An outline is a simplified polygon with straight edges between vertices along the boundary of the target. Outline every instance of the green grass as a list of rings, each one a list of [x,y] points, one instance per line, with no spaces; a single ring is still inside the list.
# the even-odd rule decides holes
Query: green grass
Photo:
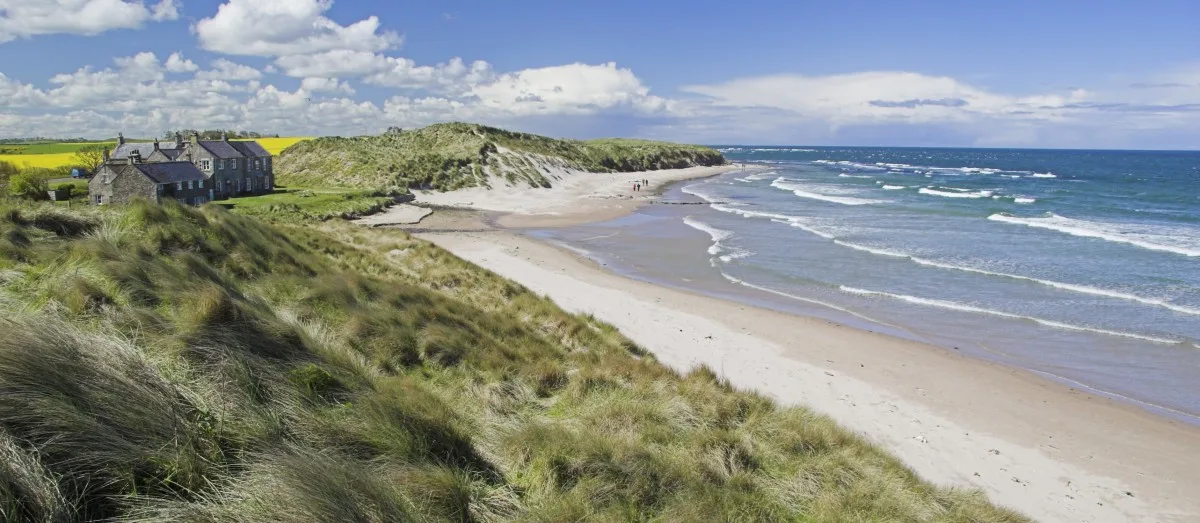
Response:
[[[288,221],[307,220],[325,220],[333,218],[355,218],[375,213],[394,203],[403,193],[397,192],[369,191],[338,188],[312,188],[278,187],[273,193],[256,196],[238,197],[218,203],[240,214],[244,214]]]
[[[589,172],[625,172],[724,164],[725,160],[721,154],[707,147],[640,140],[614,139],[583,141],[557,139],[466,123],[434,124],[418,130],[355,138],[325,137],[299,143],[285,149],[276,163],[276,176],[285,184],[381,189],[391,187],[415,187],[447,190],[490,183],[483,168],[502,176],[510,184],[546,187],[553,182],[544,175],[547,167],[566,167]]]
[[[923,482],[894,458],[807,408],[781,407],[762,395],[733,389],[705,367],[683,375],[666,368],[612,327],[592,317],[568,314],[544,298],[398,230],[357,228],[340,221],[271,224],[212,205],[199,209],[144,204],[65,211],[43,204],[0,204],[0,440],[0,520],[9,521],[630,521],[1026,521],[1020,515],[990,505],[979,492],[939,488]]]

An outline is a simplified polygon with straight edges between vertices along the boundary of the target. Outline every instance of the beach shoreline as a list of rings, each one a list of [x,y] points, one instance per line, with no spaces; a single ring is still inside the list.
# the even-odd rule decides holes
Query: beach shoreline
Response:
[[[575,195],[576,212],[548,216],[471,206],[483,211],[438,212],[423,221],[418,236],[551,298],[569,311],[591,313],[616,326],[666,364],[681,371],[704,363],[739,387],[762,392],[786,404],[806,405],[888,449],[926,479],[939,484],[981,489],[991,500],[1045,521],[1188,521],[1200,516],[1200,503],[1188,497],[1191,487],[1200,483],[1200,462],[1191,449],[1200,448],[1200,429],[1021,369],[960,354],[950,349],[861,330],[825,320],[794,315],[635,280],[611,272],[575,252],[519,234],[520,229],[547,228],[612,219],[630,213],[653,198],[630,198],[617,207],[586,205],[590,197]],[[693,172],[687,177],[662,176],[657,191],[676,181],[701,177]]]
[[[477,187],[446,192],[416,191],[416,203],[440,207],[467,208],[486,212],[492,215],[497,226],[510,229],[553,228],[614,219],[630,214],[641,206],[656,200],[663,190],[677,182],[712,177],[732,171],[762,168],[750,165],[734,163],[719,166],[620,173],[590,173],[562,170],[553,175],[551,188],[533,188],[526,186]],[[637,190],[633,190],[633,184],[643,180],[649,183]]]

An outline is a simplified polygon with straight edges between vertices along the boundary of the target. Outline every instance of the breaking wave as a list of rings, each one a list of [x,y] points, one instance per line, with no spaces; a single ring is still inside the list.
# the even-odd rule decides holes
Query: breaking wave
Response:
[[[1087,221],[1068,218],[1051,213],[1041,217],[1020,217],[1002,213],[990,215],[988,220],[1051,230],[1075,236],[1099,239],[1111,242],[1128,244],[1150,250],[1175,253],[1191,257],[1200,256],[1200,230],[1133,224],[1123,224]]]
[[[915,304],[947,309],[1036,322],[1041,325],[1068,330],[1088,332],[1112,336],[1124,337],[1165,344],[1179,344],[1179,340],[1149,336],[1133,333],[1100,329],[1064,323],[1051,320],[982,308],[954,302],[906,295],[860,289],[844,286],[838,286],[841,290],[847,293],[865,296],[879,296]]]
[[[963,198],[976,199],[990,197],[993,195],[993,191],[973,191],[957,189],[941,190],[922,187],[918,192],[922,194],[953,198]]]
[[[804,185],[787,182],[785,178],[780,177],[772,182],[770,186],[783,190],[790,191],[798,197],[852,206],[885,203],[887,201],[841,196],[836,196],[812,192],[808,190]]]

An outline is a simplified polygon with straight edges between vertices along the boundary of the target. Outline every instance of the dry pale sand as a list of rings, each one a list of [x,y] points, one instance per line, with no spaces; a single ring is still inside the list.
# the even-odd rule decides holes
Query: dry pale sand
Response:
[[[433,213],[432,209],[425,207],[421,207],[404,203],[394,205],[379,213],[371,215],[351,221],[355,224],[374,227],[393,225],[407,225],[416,224],[429,215]]]
[[[416,202],[438,206],[467,208],[504,213],[497,221],[499,225],[509,227],[553,227],[619,217],[632,211],[637,206],[654,198],[658,189],[672,182],[689,179],[706,177],[748,167],[735,165],[624,173],[590,173],[557,169],[551,176],[551,188],[532,188],[527,185],[509,186],[496,177],[491,189],[478,187],[446,192],[416,191]],[[633,183],[643,179],[650,183],[639,191],[633,191]]]
[[[567,310],[591,313],[612,324],[670,366],[682,370],[704,363],[741,388],[757,390],[788,404],[806,404],[889,449],[924,478],[939,484],[983,489],[991,500],[1043,521],[1200,521],[1200,429],[1010,368],[962,356],[953,351],[838,325],[674,290],[617,276],[567,251],[505,231],[475,231],[419,234],[458,255],[550,297]]]
[[[549,296],[567,310],[591,313],[615,325],[666,364],[681,370],[704,363],[739,387],[760,391],[786,404],[806,404],[889,449],[924,478],[939,484],[982,489],[991,500],[1043,521],[1200,521],[1200,429],[1012,368],[967,357],[950,350],[860,330],[817,319],[800,317],[653,285],[615,275],[566,250],[492,227],[554,227],[616,218],[653,199],[656,190],[672,181],[714,175],[740,166],[628,174],[560,176],[553,189],[502,188],[420,194],[418,202],[480,210],[438,211],[412,231],[466,259]],[[632,180],[650,179],[650,192],[633,193]]]

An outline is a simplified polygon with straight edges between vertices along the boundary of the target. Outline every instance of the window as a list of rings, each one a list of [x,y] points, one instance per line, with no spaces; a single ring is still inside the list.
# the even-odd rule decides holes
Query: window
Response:
[[[256,159],[255,162],[255,169],[257,170],[261,170],[262,166],[262,160],[260,159]]]
[[[197,187],[201,189],[205,188],[204,187],[204,182],[203,180],[199,180],[198,182],[197,180]]]
[[[224,166],[224,162],[220,160],[216,160],[216,166],[217,170],[223,170]]]
[[[182,182],[177,182],[176,186],[176,190],[181,190],[183,189],[183,185]]]
[[[204,159],[200,160],[200,168],[205,171],[210,171],[211,169],[211,164],[209,159]]]
[[[96,196],[97,204],[102,204],[104,203],[104,199],[103,195],[98,195]]]
[[[238,162],[236,158],[235,159],[231,159],[229,160],[231,163],[233,169],[237,169],[238,167]]]
[[[188,181],[187,184],[187,188],[190,189],[188,190],[193,189],[193,181]]]

